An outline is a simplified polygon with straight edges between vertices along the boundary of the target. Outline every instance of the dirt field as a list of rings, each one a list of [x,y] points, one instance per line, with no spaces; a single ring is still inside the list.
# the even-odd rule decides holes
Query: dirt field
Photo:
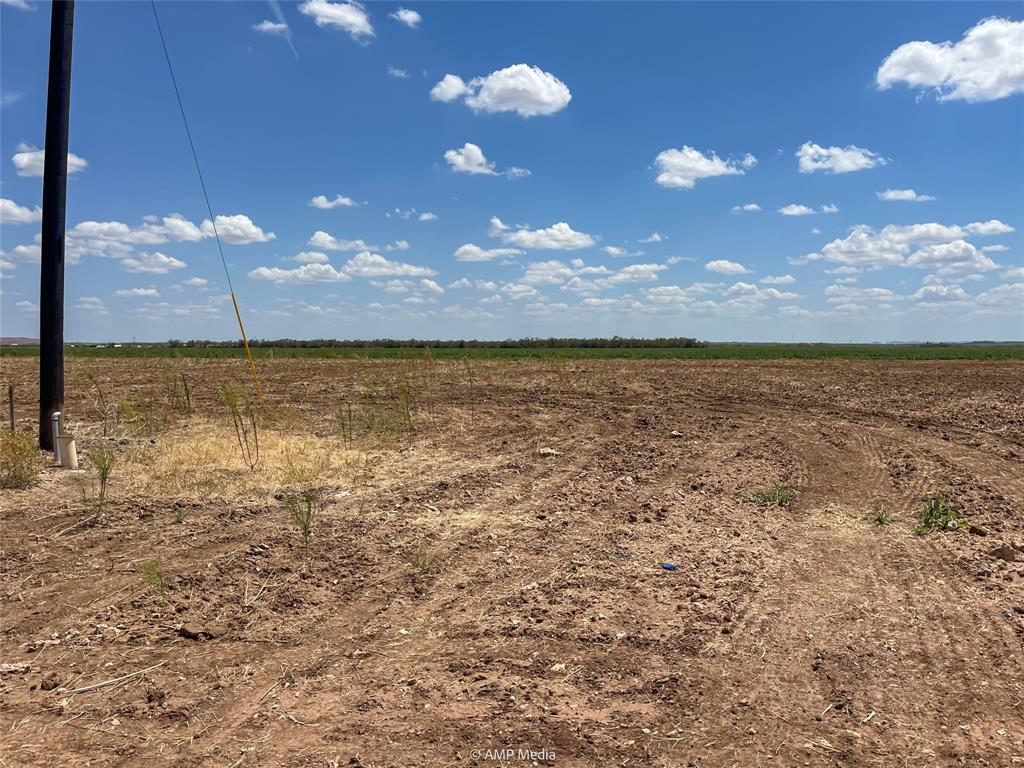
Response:
[[[261,462],[252,473],[243,464],[218,386],[246,380],[241,361],[77,360],[69,362],[67,411],[83,455],[109,444],[117,450],[108,503],[97,509],[94,467],[80,474],[48,468],[32,491],[4,491],[0,588],[0,757],[4,766],[474,766],[1024,766],[1024,362],[669,362],[647,361],[447,362],[267,361],[261,367],[271,407],[261,429]],[[306,488],[323,500],[306,555],[298,528],[285,510],[283,495]],[[919,511],[939,489],[961,516],[958,528],[918,536]],[[34,359],[3,360],[3,373],[27,404],[35,393]],[[779,484],[795,492],[788,506],[758,504],[750,496]],[[183,372],[191,386],[191,410],[173,383]]]

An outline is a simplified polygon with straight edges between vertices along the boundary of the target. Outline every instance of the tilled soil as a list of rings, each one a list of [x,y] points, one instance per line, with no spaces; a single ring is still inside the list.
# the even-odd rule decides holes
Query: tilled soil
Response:
[[[336,432],[335,401],[377,377],[404,376],[415,398],[414,434],[384,444],[358,437],[379,466],[375,483],[355,490],[347,478],[322,477],[325,504],[307,551],[279,499],[133,494],[131,478],[115,478],[107,511],[99,518],[77,501],[70,473],[50,468],[32,491],[4,491],[0,591],[0,764],[8,766],[419,766],[531,764],[569,766],[1010,766],[1024,761],[1024,362],[719,362],[423,363],[278,360],[260,366],[272,404],[295,406],[291,425],[316,440]],[[246,374],[239,361],[72,360],[69,364],[67,409],[81,436],[80,450],[110,442],[120,451],[159,445],[164,433],[188,434],[191,418],[223,418],[216,387]],[[192,412],[113,440],[99,436],[100,413],[129,392],[158,391],[183,370],[193,383]],[[958,528],[918,536],[919,512],[937,490],[961,513]],[[22,394],[35,391],[33,360],[4,360],[4,374]],[[787,506],[759,505],[750,496],[778,483],[796,492]],[[157,560],[161,584],[142,577],[142,563]]]

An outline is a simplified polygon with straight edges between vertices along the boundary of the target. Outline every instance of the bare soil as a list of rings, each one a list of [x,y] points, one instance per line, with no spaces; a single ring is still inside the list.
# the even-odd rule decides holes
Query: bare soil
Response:
[[[69,362],[67,411],[82,455],[108,444],[118,455],[106,510],[98,511],[88,489],[96,474],[48,468],[31,491],[1,491],[0,764],[7,766],[466,766],[535,764],[574,766],[1024,766],[1024,366],[1021,362],[751,362],[579,361],[459,363],[311,360],[267,361],[260,366],[271,407],[263,426],[264,459],[253,473],[242,465],[217,387],[246,381],[241,361],[74,360]],[[358,429],[349,445],[339,399],[392,414],[399,381],[409,384],[413,431]],[[315,489],[324,502],[306,552],[281,496],[299,485]],[[918,535],[919,511],[938,490],[961,515],[957,528]],[[3,360],[3,376],[27,403],[36,390],[35,360]],[[787,506],[759,505],[750,495],[780,483],[796,494]],[[192,388],[190,411],[171,384],[183,371]],[[196,453],[214,434],[229,448]]]

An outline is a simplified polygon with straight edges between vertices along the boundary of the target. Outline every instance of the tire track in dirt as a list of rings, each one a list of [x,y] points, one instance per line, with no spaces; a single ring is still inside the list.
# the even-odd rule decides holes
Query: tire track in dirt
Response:
[[[691,749],[701,752],[708,765],[749,764],[772,757],[790,763],[874,765],[900,761],[924,765],[937,760],[985,760],[1004,765],[1021,749],[1013,734],[1024,733],[1024,713],[1015,710],[1024,673],[1011,631],[996,622],[991,604],[966,585],[940,549],[929,542],[909,538],[907,527],[878,529],[866,522],[863,508],[851,510],[849,504],[893,494],[882,468],[887,437],[863,432],[841,450],[816,442],[805,432],[789,429],[786,439],[806,465],[806,481],[791,520],[779,526],[778,552],[764,581],[770,585],[743,621],[730,652],[718,660],[698,723],[718,723],[699,732],[704,748],[691,741]],[[949,734],[936,744],[918,734],[934,736],[933,717],[942,717]],[[978,678],[989,681],[989,688],[964,696]],[[724,726],[716,712],[735,712],[735,722]],[[919,490],[911,486],[899,493],[906,501]],[[848,468],[839,475],[830,469],[838,461]],[[915,642],[906,646],[907,628]]]

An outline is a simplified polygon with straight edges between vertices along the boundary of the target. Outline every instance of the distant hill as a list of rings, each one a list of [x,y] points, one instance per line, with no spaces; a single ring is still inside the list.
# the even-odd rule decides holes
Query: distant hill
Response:
[[[37,346],[39,342],[38,338],[20,337],[0,337],[0,346]]]

